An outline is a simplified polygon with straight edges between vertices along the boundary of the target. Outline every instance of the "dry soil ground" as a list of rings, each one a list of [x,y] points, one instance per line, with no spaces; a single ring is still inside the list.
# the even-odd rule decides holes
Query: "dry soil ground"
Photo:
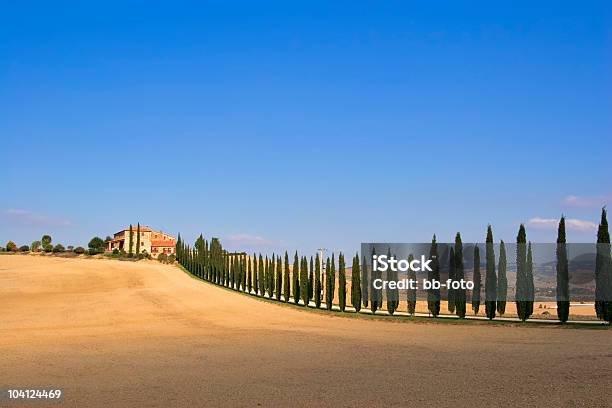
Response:
[[[192,407],[201,406],[491,406],[611,406],[610,388],[612,384],[612,330],[576,329],[534,326],[476,324],[396,323],[366,318],[345,318],[265,302],[194,280],[177,268],[150,262],[133,263],[109,260],[65,259],[18,255],[0,256],[0,387],[54,386],[64,388],[66,397],[61,406],[95,407],[128,406]]]

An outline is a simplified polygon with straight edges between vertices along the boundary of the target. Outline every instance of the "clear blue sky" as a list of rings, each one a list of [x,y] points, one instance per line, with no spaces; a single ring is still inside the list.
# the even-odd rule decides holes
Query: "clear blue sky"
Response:
[[[131,3],[105,1],[100,3],[3,2],[0,8],[0,161],[2,165],[0,239],[28,243],[47,231],[64,244],[86,244],[92,235],[104,236],[136,221],[193,239],[199,232],[223,238],[227,246],[252,250],[299,249],[308,253],[320,246],[354,253],[362,241],[422,242],[437,233],[441,241],[450,241],[459,230],[467,241],[483,241],[487,223],[493,223],[496,239],[514,240],[520,222],[528,223],[528,238],[541,242],[555,238],[554,221],[562,212],[576,221],[568,236],[573,241],[593,241],[601,205],[611,199],[612,97],[612,16],[610,2],[428,2],[257,2]]]

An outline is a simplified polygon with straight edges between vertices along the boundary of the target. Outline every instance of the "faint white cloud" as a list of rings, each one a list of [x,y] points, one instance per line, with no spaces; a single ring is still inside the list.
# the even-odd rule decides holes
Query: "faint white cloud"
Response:
[[[24,209],[8,209],[4,211],[3,216],[8,222],[19,225],[23,225],[45,227],[67,227],[73,225],[69,220],[37,214]]]
[[[566,219],[565,221],[567,230],[584,231],[592,231],[597,229],[598,225],[595,223],[590,221],[577,219]],[[528,226],[538,229],[555,229],[558,227],[559,219],[553,218],[544,218],[536,217],[532,218],[527,222]]]
[[[563,199],[563,203],[567,206],[574,207],[600,207],[604,205],[609,201],[612,201],[612,195],[604,195],[586,196],[568,195]]]
[[[272,240],[266,239],[260,236],[243,233],[236,234],[230,235],[223,241],[229,242],[235,245],[239,246],[260,247],[264,247],[277,245],[281,242]]]

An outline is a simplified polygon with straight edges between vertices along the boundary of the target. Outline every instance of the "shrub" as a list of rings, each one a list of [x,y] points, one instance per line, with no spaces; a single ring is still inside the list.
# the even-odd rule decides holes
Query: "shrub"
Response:
[[[49,253],[53,251],[53,246],[51,244],[47,243],[48,244],[44,244],[43,247],[44,252]]]
[[[168,263],[173,264],[174,264],[174,263],[176,259],[176,258],[174,254],[170,254],[167,259]]]
[[[74,253],[77,254],[83,254],[85,253],[85,249],[83,247],[79,246],[75,248],[74,249]]]
[[[18,248],[16,244],[12,241],[8,241],[6,245],[6,250],[8,251],[17,252]]]
[[[23,245],[18,249],[22,252],[28,252],[30,249],[28,245]]]
[[[166,263],[168,260],[168,256],[164,253],[162,253],[157,256],[157,260],[162,263]]]
[[[53,253],[61,253],[65,251],[64,245],[58,244],[54,246],[52,250]]]
[[[88,251],[87,249],[87,254],[90,255],[95,255],[99,253],[100,253],[97,249],[91,248]]]
[[[120,252],[119,251],[116,247],[114,250],[113,248],[112,254],[115,255],[119,255]]]

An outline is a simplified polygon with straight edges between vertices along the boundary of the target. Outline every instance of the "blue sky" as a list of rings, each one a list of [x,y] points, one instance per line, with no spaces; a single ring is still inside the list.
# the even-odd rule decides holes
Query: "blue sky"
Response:
[[[137,3],[103,2],[96,4],[26,1],[0,4],[0,152],[3,180],[0,195],[0,241],[30,242],[46,231],[65,244],[86,244],[92,235],[104,236],[136,221],[193,239],[199,233],[221,237],[229,247],[261,251],[296,249],[309,253],[320,246],[354,253],[362,242],[422,242],[436,233],[441,241],[451,241],[458,230],[466,241],[483,241],[487,223],[493,224],[496,239],[514,240],[520,222],[528,223],[528,238],[542,243],[555,238],[554,221],[562,212],[575,221],[569,232],[570,241],[593,241],[601,205],[611,201],[612,17],[610,2],[256,2]]]

